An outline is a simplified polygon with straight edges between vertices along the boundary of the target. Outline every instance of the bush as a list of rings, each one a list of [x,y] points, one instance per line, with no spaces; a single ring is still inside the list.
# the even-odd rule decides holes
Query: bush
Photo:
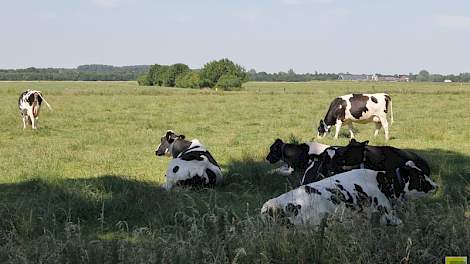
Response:
[[[217,88],[220,88],[224,90],[238,90],[241,88],[242,84],[242,80],[238,77],[234,75],[230,74],[225,74],[220,77],[216,85]]]
[[[185,88],[199,88],[200,79],[198,74],[195,72],[187,72],[186,74],[179,76],[176,80],[176,87]]]
[[[151,84],[150,80],[149,79],[149,75],[147,74],[143,74],[139,76],[137,80],[138,84],[138,85],[143,86],[150,86]]]
[[[201,78],[204,82],[204,86],[213,87],[218,84],[219,79],[224,75],[229,75],[234,76],[242,82],[247,81],[247,75],[245,69],[241,66],[234,63],[228,59],[222,59],[218,61],[213,61],[208,63],[204,65],[203,69],[201,71]]]

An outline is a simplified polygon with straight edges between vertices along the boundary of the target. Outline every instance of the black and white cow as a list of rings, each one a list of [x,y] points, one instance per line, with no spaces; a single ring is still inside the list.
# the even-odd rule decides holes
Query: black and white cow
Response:
[[[389,136],[387,116],[389,103],[390,105],[391,119],[391,123],[393,123],[393,113],[391,97],[385,93],[376,93],[374,94],[351,94],[340,96],[332,101],[324,119],[320,121],[318,129],[318,137],[322,137],[329,132],[331,127],[334,125],[336,126],[335,139],[337,139],[339,134],[340,129],[343,124],[347,124],[349,127],[350,137],[354,138],[353,127],[353,122],[360,123],[365,123],[374,122],[376,125],[374,136],[377,136],[381,127],[383,127],[385,132],[385,139],[388,140]]]
[[[380,220],[381,224],[398,225],[402,222],[392,211],[392,205],[407,198],[420,197],[433,192],[437,189],[437,185],[409,160],[406,165],[388,172],[365,169],[357,169],[342,173],[320,181],[301,186],[268,201],[262,206],[261,213],[265,218],[283,223],[287,222],[294,225],[307,224],[318,226],[324,218],[339,213],[347,217],[354,213],[364,214],[369,217],[376,212],[380,214]]]
[[[425,159],[413,152],[396,148],[389,146],[369,146],[368,141],[358,142],[352,138],[348,145],[344,147],[332,147],[328,148],[309,165],[304,174],[301,184],[307,184],[336,174],[354,169],[365,168],[380,171],[393,171],[397,168],[403,166],[408,161],[413,161],[419,169],[429,176],[431,172],[428,164]]]
[[[212,187],[213,187],[222,181],[222,173],[218,164],[210,153],[196,138],[190,141],[185,140],[185,135],[177,135],[172,131],[167,131],[166,135],[161,138],[161,142],[156,151],[156,156],[162,156],[169,153],[173,158],[170,162],[166,174],[166,181],[163,187],[168,190],[176,186]]]
[[[276,139],[274,143],[270,147],[270,151],[267,156],[266,159],[269,163],[273,164],[280,161],[286,162],[289,167],[294,169],[293,171],[302,175],[307,168],[314,157],[319,155],[326,149],[331,146],[315,142],[311,142],[299,144],[295,144],[285,143],[280,139]]]
[[[26,127],[26,120],[31,125],[33,129],[37,129],[37,122],[39,114],[40,107],[43,101],[44,101],[50,110],[52,110],[51,106],[47,102],[43,96],[41,91],[33,90],[27,90],[22,93],[19,98],[18,103],[19,110],[22,117],[23,125],[23,129],[27,128]]]

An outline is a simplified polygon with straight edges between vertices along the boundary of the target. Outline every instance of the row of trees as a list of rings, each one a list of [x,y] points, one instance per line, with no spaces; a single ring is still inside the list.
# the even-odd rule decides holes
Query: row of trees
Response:
[[[459,75],[449,74],[451,75],[433,74],[430,73],[426,70],[422,70],[416,75],[411,79],[413,79],[420,82],[442,82],[445,80],[450,80],[453,82],[470,82],[470,73],[466,72],[467,73],[460,73]]]
[[[242,85],[242,83],[248,81],[248,76],[244,68],[228,59],[223,59],[216,61],[212,61],[204,65],[203,69],[197,70],[193,70],[184,64],[162,65],[156,64],[151,66],[147,74],[141,75],[138,80],[139,85],[175,87],[186,88],[211,88],[215,87],[227,90],[239,89]]]
[[[332,73],[320,73],[316,72],[312,74],[312,73],[299,74],[295,73],[293,69],[291,69],[286,72],[271,73],[261,72],[257,72],[252,68],[248,73],[250,80],[255,81],[274,81],[297,82],[301,82],[317,80],[323,81],[332,80],[338,80],[338,74]]]
[[[0,70],[0,80],[19,81],[51,80],[54,81],[123,81],[136,80],[139,75],[148,71],[149,66],[145,65],[127,66],[119,67],[107,65],[91,64],[93,65],[82,65],[72,69],[60,68],[36,68],[32,67],[24,69],[16,69]]]

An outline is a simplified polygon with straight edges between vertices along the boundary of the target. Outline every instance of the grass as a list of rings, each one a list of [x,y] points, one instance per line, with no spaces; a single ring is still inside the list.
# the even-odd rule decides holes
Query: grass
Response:
[[[470,116],[467,111],[470,98],[470,84],[410,83],[312,82],[306,83],[273,83],[249,82],[238,92],[213,92],[185,89],[138,87],[134,82],[0,82],[0,263],[323,263],[441,263],[446,255],[470,255]],[[358,140],[370,140],[373,145],[387,144],[416,151],[430,162],[433,177],[442,187],[436,195],[404,204],[397,210],[405,224],[400,227],[384,227],[365,219],[355,218],[351,227],[332,223],[326,229],[314,230],[307,227],[292,228],[264,224],[259,217],[260,207],[265,201],[290,189],[289,180],[281,176],[267,173],[272,167],[263,162],[270,145],[277,137],[285,139],[314,140],[314,130],[334,97],[351,92],[385,92],[392,95],[395,122],[390,129],[391,140],[387,143],[381,137],[373,138],[374,125],[357,125]],[[169,160],[153,155],[160,137],[169,128],[192,138],[198,138],[207,146],[224,170],[225,183],[213,190],[181,189],[167,192],[160,189]],[[42,108],[38,131],[23,130],[17,107],[18,94],[27,88],[42,90],[55,111]],[[347,144],[347,128],[337,142],[330,136],[319,142],[330,144]]]

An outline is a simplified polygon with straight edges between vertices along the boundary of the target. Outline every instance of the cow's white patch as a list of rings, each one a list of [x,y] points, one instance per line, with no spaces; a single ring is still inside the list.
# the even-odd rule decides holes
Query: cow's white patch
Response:
[[[332,159],[335,155],[335,150],[331,149],[327,149],[326,151],[327,151],[328,156]]]

